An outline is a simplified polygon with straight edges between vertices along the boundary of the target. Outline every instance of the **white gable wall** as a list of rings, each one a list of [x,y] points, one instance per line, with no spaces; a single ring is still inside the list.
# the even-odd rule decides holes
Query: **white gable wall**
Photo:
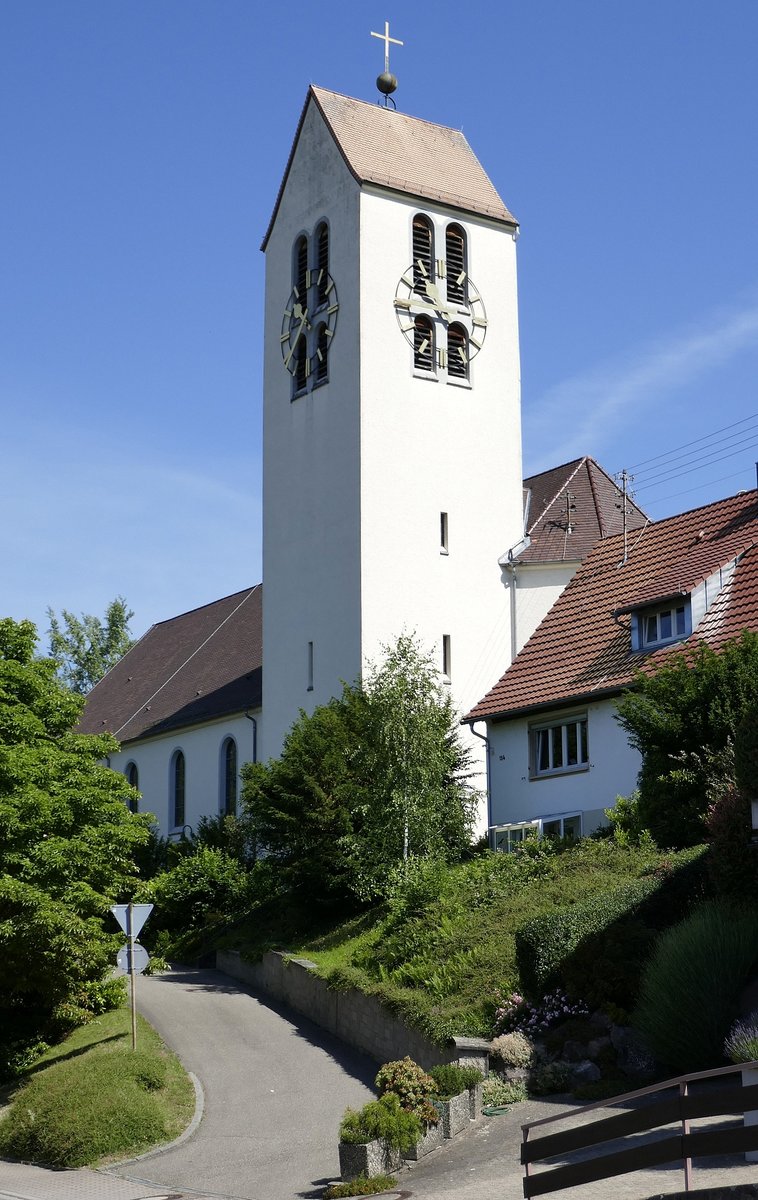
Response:
[[[623,730],[614,718],[616,710],[614,700],[608,699],[585,705],[579,705],[500,722],[487,722],[490,747],[490,825],[502,825],[578,811],[583,813],[583,834],[589,833],[604,821],[603,810],[614,806],[617,795],[628,795],[635,789],[642,756],[629,745]],[[531,727],[577,713],[587,713],[589,765],[587,770],[530,778],[529,732]]]
[[[171,763],[175,751],[181,750],[185,757],[185,823],[195,831],[200,815],[212,816],[221,812],[223,775],[222,746],[228,737],[234,738],[237,746],[238,769],[254,758],[254,724],[242,714],[126,745],[118,752],[109,756],[109,763],[112,769],[125,775],[128,764],[134,762],[138,771],[138,785],[142,798],[139,803],[139,812],[154,813],[162,837],[177,831],[172,823],[173,797],[171,785]]]

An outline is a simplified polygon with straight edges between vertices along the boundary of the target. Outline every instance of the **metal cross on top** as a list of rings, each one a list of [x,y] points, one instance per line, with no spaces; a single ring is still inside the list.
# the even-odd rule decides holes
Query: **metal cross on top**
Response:
[[[390,43],[395,44],[400,46],[404,45],[403,41],[391,37],[389,33],[389,22],[385,20],[385,30],[384,34],[371,31],[371,36],[376,37],[385,42],[385,62],[384,69],[387,74],[389,71],[389,49]]]

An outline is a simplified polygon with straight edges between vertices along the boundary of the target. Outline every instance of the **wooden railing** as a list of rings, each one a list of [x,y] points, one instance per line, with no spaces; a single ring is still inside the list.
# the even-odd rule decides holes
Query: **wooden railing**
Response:
[[[680,1160],[684,1171],[684,1191],[691,1191],[693,1157],[722,1155],[758,1150],[758,1124],[745,1124],[738,1127],[690,1130],[690,1122],[699,1119],[756,1112],[758,1121],[758,1084],[718,1087],[710,1086],[693,1094],[693,1084],[738,1075],[743,1071],[758,1070],[758,1061],[700,1073],[686,1075],[548,1118],[524,1124],[521,1159],[525,1167],[524,1196],[530,1198],[562,1189]],[[680,1130],[640,1144],[587,1158],[582,1161],[555,1165],[533,1174],[533,1166],[556,1157],[564,1158],[572,1153],[635,1134],[649,1133],[675,1123],[680,1124]],[[594,1110],[630,1103],[660,1093],[662,1099],[562,1131],[533,1136],[533,1131],[571,1118],[581,1119]]]

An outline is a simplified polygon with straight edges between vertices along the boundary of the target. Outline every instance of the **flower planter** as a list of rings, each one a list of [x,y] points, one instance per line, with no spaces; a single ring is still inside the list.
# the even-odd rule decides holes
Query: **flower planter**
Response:
[[[442,1120],[435,1125],[428,1125],[426,1132],[410,1150],[402,1154],[403,1159],[410,1161],[417,1161],[424,1157],[439,1146],[441,1145],[444,1136],[443,1133]]]
[[[745,1087],[758,1084],[758,1069],[754,1068],[743,1068],[741,1073],[742,1075],[742,1085]],[[743,1123],[745,1127],[758,1125],[758,1110],[744,1112]],[[758,1151],[754,1150],[749,1150],[745,1152],[745,1160],[748,1162],[758,1162]]]
[[[464,1129],[472,1118],[472,1107],[471,1092],[477,1089],[467,1089],[461,1093],[447,1100],[434,1100],[434,1105],[440,1113],[443,1137],[449,1140]]]
[[[381,1138],[367,1143],[358,1144],[339,1142],[339,1162],[342,1181],[349,1181],[361,1175],[370,1177],[381,1174],[388,1174],[400,1168],[401,1162],[400,1152],[396,1149],[388,1146]]]

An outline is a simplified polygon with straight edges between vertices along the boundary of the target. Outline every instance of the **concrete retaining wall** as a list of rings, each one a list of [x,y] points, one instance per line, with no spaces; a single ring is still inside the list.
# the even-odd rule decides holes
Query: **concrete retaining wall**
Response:
[[[487,1041],[468,1038],[452,1039],[448,1048],[440,1049],[417,1031],[408,1027],[377,1000],[356,990],[342,991],[330,990],[325,981],[316,974],[316,965],[306,959],[290,958],[280,952],[267,952],[260,962],[248,963],[235,951],[218,951],[217,969],[281,1001],[353,1047],[364,1052],[378,1063],[396,1060],[408,1055],[427,1069],[440,1063],[455,1061],[474,1066],[487,1073]]]

